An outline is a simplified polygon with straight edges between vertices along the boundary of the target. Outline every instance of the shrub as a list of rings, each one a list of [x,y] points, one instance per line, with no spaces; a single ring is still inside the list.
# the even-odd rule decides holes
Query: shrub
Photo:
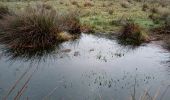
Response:
[[[0,23],[2,27],[1,28],[3,32],[1,33],[0,42],[5,44],[11,47],[16,48],[35,48],[40,47],[44,48],[52,45],[56,43],[56,41],[59,42],[56,39],[57,35],[60,31],[59,26],[59,20],[57,19],[57,15],[55,10],[51,9],[47,9],[42,5],[38,5],[35,7],[27,7],[25,11],[15,15],[5,17],[5,19]]]
[[[121,41],[122,42],[125,44],[129,44],[138,45],[144,42],[147,42],[149,40],[148,36],[139,25],[134,23],[135,22],[129,22],[123,27],[121,35],[120,34],[119,38]]]
[[[10,14],[8,7],[3,5],[0,5],[0,19],[4,17],[6,15]]]

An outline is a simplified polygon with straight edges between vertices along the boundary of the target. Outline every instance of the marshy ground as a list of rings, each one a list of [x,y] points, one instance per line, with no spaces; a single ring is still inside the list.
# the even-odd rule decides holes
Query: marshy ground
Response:
[[[4,0],[0,2],[0,99],[5,100],[78,100],[159,100],[169,100],[170,88],[170,69],[169,65],[170,45],[170,1],[166,0],[84,0]]]

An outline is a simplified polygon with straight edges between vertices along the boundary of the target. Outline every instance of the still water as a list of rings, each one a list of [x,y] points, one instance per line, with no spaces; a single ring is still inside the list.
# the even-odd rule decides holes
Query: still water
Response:
[[[26,54],[29,52],[18,54],[16,52],[6,51],[1,50],[0,65],[0,98],[6,100],[19,100],[17,99],[24,100],[132,100],[138,100],[144,96],[148,98],[147,100],[151,100],[150,98],[156,97],[156,100],[170,100],[170,69],[168,61],[170,61],[170,53],[164,49],[159,45],[155,43],[144,44],[144,45],[137,47],[127,47],[119,45],[115,39],[111,37],[88,35],[82,34],[79,40],[72,41],[66,42],[48,51],[35,54]]]

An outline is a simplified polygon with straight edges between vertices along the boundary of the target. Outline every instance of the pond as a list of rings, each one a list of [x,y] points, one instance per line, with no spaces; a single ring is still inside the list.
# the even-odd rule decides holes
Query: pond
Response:
[[[142,46],[136,47],[123,46],[119,45],[114,37],[106,36],[102,36],[82,34],[80,39],[73,41],[66,42],[54,48],[48,52],[43,52],[36,54],[33,56],[29,54],[18,54],[17,56],[15,52],[1,50],[0,65],[0,98],[7,100],[19,99],[22,100],[131,100],[131,98],[134,100],[138,100],[144,96],[148,98],[156,97],[159,100],[169,100],[170,96],[170,73],[169,60],[170,53],[159,45],[158,43],[152,42],[148,44],[143,44]]]

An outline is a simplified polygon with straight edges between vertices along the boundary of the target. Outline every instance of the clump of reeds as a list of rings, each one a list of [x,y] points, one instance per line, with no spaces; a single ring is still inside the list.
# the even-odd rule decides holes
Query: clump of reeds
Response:
[[[26,8],[26,10],[18,14],[17,14],[10,16],[6,16],[2,22],[0,24],[1,24],[1,28],[3,32],[1,33],[0,42],[14,48],[33,48],[42,47],[44,48],[53,45],[57,40],[56,41],[57,34],[61,32],[60,28],[59,27],[59,20],[58,20],[56,11],[52,9],[48,9],[42,5],[36,5],[38,6],[30,7]]]
[[[144,33],[144,29],[142,28],[137,24],[133,22],[129,21],[128,23],[127,21],[127,24],[123,26],[123,27],[120,37],[119,35],[119,39],[123,42],[122,43],[126,44],[130,44],[137,45],[141,44],[141,43],[149,41],[148,35],[145,31]]]
[[[83,27],[80,22],[79,19],[79,14],[80,12],[73,11],[65,14],[57,12],[52,6],[45,4],[38,4],[37,6],[33,5],[26,7],[26,9],[18,13],[10,14],[12,15],[2,16],[5,18],[2,20],[0,20],[0,28],[1,32],[0,35],[0,44],[4,44],[8,47],[17,48],[44,48],[52,46],[61,42],[73,39],[79,35],[85,29],[87,30],[87,28],[82,28]]]

